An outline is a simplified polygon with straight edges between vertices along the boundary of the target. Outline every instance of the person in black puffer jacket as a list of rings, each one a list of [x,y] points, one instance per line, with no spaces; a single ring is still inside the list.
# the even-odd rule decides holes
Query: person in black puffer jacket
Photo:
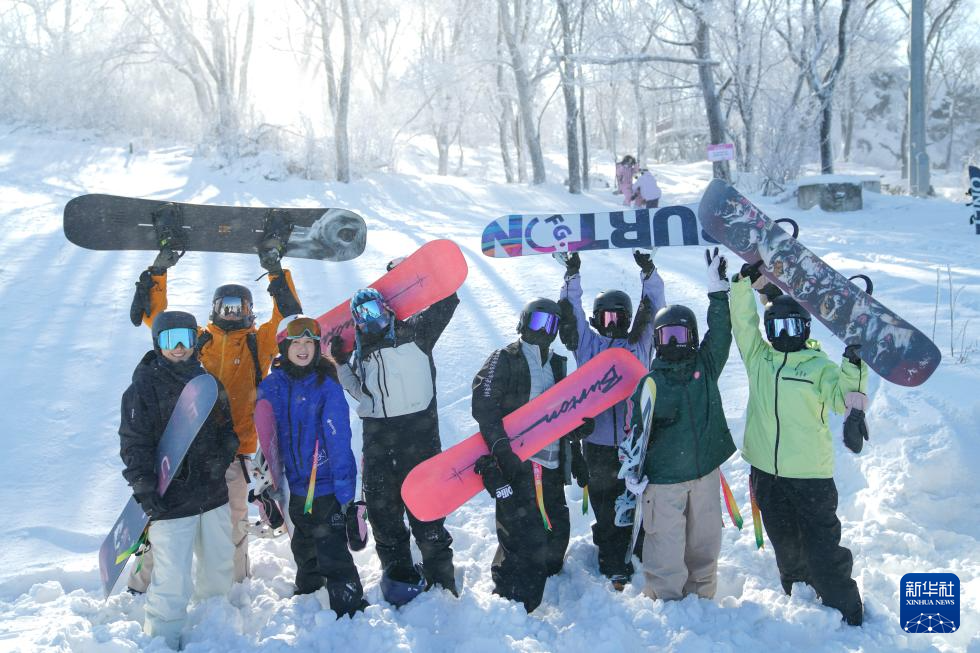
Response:
[[[156,457],[158,444],[183,389],[190,380],[206,372],[197,360],[194,346],[197,333],[196,319],[188,313],[169,311],[156,316],[152,329],[154,348],[143,357],[133,374],[132,383],[122,396],[119,451],[124,465],[123,475],[132,487],[134,497],[150,518],[149,537],[155,552],[152,579],[147,591],[144,630],[151,636],[162,635],[172,648],[178,647],[192,588],[202,598],[226,593],[232,585],[232,539],[227,486],[223,477],[240,443],[233,427],[227,396],[220,387],[218,400],[175,473],[164,496],[157,495]],[[196,583],[191,583],[192,558],[197,555]]]

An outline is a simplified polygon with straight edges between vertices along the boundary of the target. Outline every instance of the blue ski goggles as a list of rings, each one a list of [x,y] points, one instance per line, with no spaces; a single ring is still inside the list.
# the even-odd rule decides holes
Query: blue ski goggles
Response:
[[[158,334],[157,342],[161,350],[173,350],[180,344],[187,349],[191,349],[196,345],[197,334],[196,330],[191,328],[182,327],[178,328],[173,328],[162,331]]]
[[[531,331],[543,331],[549,335],[556,335],[558,328],[559,318],[556,314],[538,311],[533,311],[529,317],[527,323],[527,328]]]
[[[787,336],[792,337],[802,336],[805,333],[806,321],[799,317],[790,317],[788,318],[772,318],[766,321],[766,329],[768,338],[771,340],[785,332]]]
[[[387,314],[386,306],[379,300],[373,299],[357,305],[352,310],[353,316],[358,323],[362,324],[374,321],[379,319]]]

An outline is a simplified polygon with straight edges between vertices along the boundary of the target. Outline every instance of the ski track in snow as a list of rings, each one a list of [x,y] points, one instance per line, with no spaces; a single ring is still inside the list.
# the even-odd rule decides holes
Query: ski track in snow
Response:
[[[946,358],[933,377],[919,388],[902,388],[871,378],[870,442],[859,457],[836,445],[843,541],[855,554],[854,573],[866,603],[866,624],[849,629],[805,587],[788,598],[780,589],[771,547],[755,550],[748,499],[748,466],[736,456],[723,467],[745,517],[745,530],[725,527],[716,599],[655,603],[641,595],[642,573],[619,595],[597,572],[588,516],[581,515],[581,490],[567,489],[573,533],[564,572],[548,582],[541,608],[528,617],[520,606],[492,595],[489,569],[495,546],[492,502],[483,492],[449,517],[462,596],[431,591],[399,611],[382,602],[373,544],[355,556],[372,607],[354,619],[334,620],[325,592],[290,598],[294,568],[286,539],[252,539],[253,579],[235,587],[228,601],[215,599],[191,608],[187,651],[386,650],[467,651],[586,651],[598,653],[664,648],[679,651],[980,650],[980,502],[973,470],[980,461],[979,351],[960,364],[951,358],[946,264],[951,267],[956,292],[955,347],[977,345],[980,320],[980,237],[971,234],[966,206],[949,201],[865,194],[865,211],[833,215],[753,196],[770,215],[797,219],[803,242],[843,273],[872,275],[876,297],[931,336],[935,310],[937,265],[943,268],[935,338]],[[470,380],[490,351],[512,340],[519,310],[530,297],[557,295],[562,272],[548,256],[502,261],[482,256],[479,237],[486,222],[510,212],[567,212],[617,207],[619,199],[604,188],[575,198],[556,182],[533,188],[479,180],[488,153],[474,153],[468,177],[436,177],[430,153],[418,147],[403,157],[398,174],[376,174],[347,185],[295,180],[272,183],[245,169],[214,170],[179,147],[134,154],[94,138],[0,126],[0,305],[4,306],[0,426],[6,455],[0,460],[0,499],[8,514],[0,573],[0,651],[164,651],[141,632],[144,600],[120,592],[102,601],[97,568],[97,548],[129,495],[118,455],[118,406],[133,368],[150,344],[147,330],[129,325],[128,308],[137,274],[153,259],[151,252],[93,252],[68,244],[61,231],[61,211],[71,196],[93,192],[226,204],[348,207],[363,214],[369,224],[368,248],[360,258],[344,264],[289,261],[306,312],[318,315],[381,275],[385,262],[434,238],[452,238],[462,247],[470,267],[459,310],[436,349],[442,440],[446,447],[477,431],[469,412]],[[272,308],[253,256],[190,253],[170,275],[170,306],[206,317],[213,287],[228,281],[250,284],[260,319]],[[961,578],[961,627],[952,635],[903,634],[898,623],[898,584],[903,573],[953,571]],[[668,302],[688,304],[704,322],[703,260],[700,248],[662,248],[654,257],[666,283]],[[627,251],[586,253],[582,270],[587,301],[603,288],[622,287],[638,300],[638,272]],[[695,203],[710,175],[709,164],[653,166],[668,203]],[[720,385],[733,435],[741,443],[747,392],[743,367],[734,346]],[[844,347],[815,321],[813,334],[836,359]],[[550,158],[550,179],[563,179],[560,155]],[[360,424],[352,414],[355,452],[360,449]],[[730,269],[741,264],[729,253]]]

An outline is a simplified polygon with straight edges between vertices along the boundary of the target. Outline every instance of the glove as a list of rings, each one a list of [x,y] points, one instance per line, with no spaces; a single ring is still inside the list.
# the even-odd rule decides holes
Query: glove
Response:
[[[572,455],[571,462],[571,472],[576,481],[577,485],[581,488],[588,486],[590,479],[589,467],[579,444],[575,443],[571,448]]]
[[[481,476],[485,488],[492,498],[498,501],[509,501],[514,495],[514,491],[510,483],[506,478],[494,455],[484,455],[477,460],[474,468],[477,474]]]
[[[747,263],[743,264],[738,274],[733,277],[732,281],[738,281],[742,279],[749,279],[751,283],[755,284],[762,276],[759,269],[763,263],[762,259],[752,264]]]
[[[368,534],[366,518],[367,512],[367,506],[363,500],[347,502],[340,508],[344,515],[347,534],[348,548],[354,552],[362,550],[366,547],[368,539]]]
[[[580,255],[576,252],[568,255],[562,258],[566,268],[565,278],[567,279],[579,274],[581,263]]]
[[[767,302],[772,302],[775,298],[780,296],[783,294],[782,290],[770,282],[767,282],[758,292],[766,298]]]
[[[843,426],[843,442],[853,453],[860,453],[863,448],[863,442],[869,440],[869,433],[865,420],[864,411],[869,404],[867,396],[860,392],[849,392],[845,397],[845,405],[847,409]]]
[[[656,268],[650,253],[639,250],[634,250],[633,256],[636,263],[640,268],[642,273],[643,279],[647,279],[653,272]]]
[[[493,443],[491,450],[491,454],[503,475],[504,479],[509,482],[519,477],[524,468],[524,464],[517,455],[513,452],[509,441],[504,436]]]
[[[579,342],[579,338],[577,321],[572,304],[566,297],[558,301],[560,311],[559,320],[559,339],[569,352],[573,352],[578,348]]]
[[[149,269],[154,276],[158,276],[165,273],[167,269],[174,266],[184,254],[169,248],[162,248],[157,255]]]
[[[862,346],[860,343],[854,343],[846,346],[843,354],[843,358],[859,368],[861,364],[861,359],[858,353]]]
[[[134,493],[133,496],[145,514],[152,520],[157,519],[167,511],[168,507],[163,497],[159,496],[155,490],[147,490],[149,491]]]
[[[629,344],[634,345],[639,342],[644,332],[651,322],[653,317],[653,308],[651,300],[645,294],[640,302],[631,328],[627,338]]]
[[[330,341],[330,354],[336,364],[341,365],[348,363],[350,359],[352,352],[344,350],[343,342],[340,336],[333,336]]]
[[[271,274],[282,274],[282,270],[281,259],[285,252],[285,244],[277,237],[273,237],[266,240],[261,244],[258,253],[259,261],[261,267]]]
[[[646,476],[639,477],[635,476],[628,476],[625,480],[626,487],[628,491],[638,497],[641,497],[649,482]]]
[[[144,314],[149,315],[151,311],[150,293],[154,283],[151,277],[152,273],[150,270],[144,270],[141,274],[136,284],[136,290],[131,304],[130,313],[130,317],[131,321],[134,326],[139,326],[143,319]]]
[[[581,425],[567,434],[574,446],[575,445],[590,436],[595,430],[595,419],[590,417],[584,417]]]
[[[707,292],[726,292],[730,290],[730,284],[726,277],[727,269],[727,262],[724,256],[719,255],[719,250],[716,246],[713,252],[709,249],[705,249],[705,258],[708,269]]]

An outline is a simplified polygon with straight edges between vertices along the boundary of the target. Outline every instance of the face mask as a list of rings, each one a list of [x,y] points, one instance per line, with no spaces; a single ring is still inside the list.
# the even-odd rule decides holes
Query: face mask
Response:
[[[780,335],[770,340],[774,350],[785,353],[789,353],[802,350],[805,346],[805,339],[803,335],[795,336],[788,336],[784,330]]]

